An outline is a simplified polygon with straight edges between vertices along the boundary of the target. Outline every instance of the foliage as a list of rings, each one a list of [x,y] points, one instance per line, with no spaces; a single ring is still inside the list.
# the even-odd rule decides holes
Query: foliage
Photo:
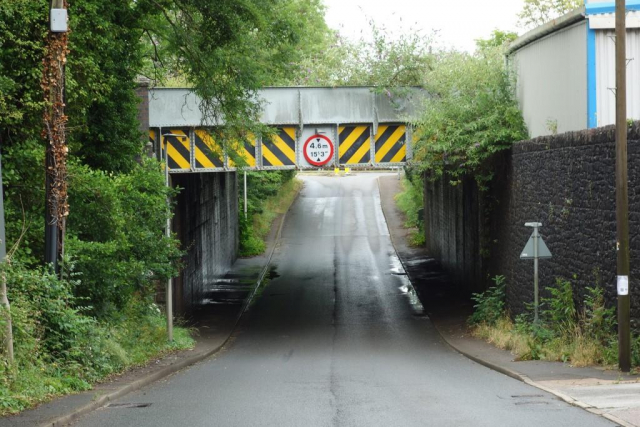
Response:
[[[257,171],[247,172],[247,207],[248,213],[245,219],[244,214],[243,197],[239,217],[240,248],[239,250],[240,256],[251,256],[263,253],[266,247],[264,240],[271,230],[273,220],[280,214],[285,214],[301,187],[301,182],[295,179],[295,172],[296,171]]]
[[[180,253],[177,240],[165,237],[164,230],[168,213],[166,197],[175,193],[166,188],[157,161],[147,160],[127,174],[109,174],[81,165],[73,165],[70,174],[70,201],[73,208],[68,221],[69,231],[66,249],[80,279],[80,284],[76,288],[76,295],[88,298],[93,314],[102,317],[122,308],[135,295],[146,300],[154,295],[156,282],[174,276],[177,272],[177,263]]]
[[[504,48],[510,43],[517,39],[518,35],[514,32],[502,31],[495,28],[488,39],[479,39],[475,40],[478,51],[489,51],[496,48]]]
[[[498,275],[493,278],[494,286],[481,293],[474,293],[471,299],[475,302],[474,307],[474,311],[472,315],[469,319],[469,323],[473,325],[483,323],[490,325],[494,325],[503,315],[505,310],[506,294],[505,276]]]
[[[557,277],[555,287],[545,287],[550,294],[549,298],[544,296],[541,300],[542,305],[541,316],[547,327],[550,330],[557,336],[565,336],[572,333],[578,325],[577,311],[575,307],[571,282]]]
[[[617,361],[617,343],[615,331],[615,313],[613,307],[605,307],[604,291],[600,286],[588,287],[582,311],[578,311],[573,296],[571,281],[558,278],[554,287],[547,288],[549,296],[542,299],[543,306],[540,322],[533,322],[531,312],[516,316],[515,323],[511,321],[504,310],[493,323],[482,320],[469,323],[474,324],[474,334],[495,344],[501,348],[512,350],[520,360],[535,360],[539,359],[568,362],[575,366],[612,365]],[[633,343],[633,358],[640,359],[640,339]],[[472,317],[481,317],[480,312],[476,312]]]
[[[510,147],[514,141],[525,139],[527,135],[524,122],[515,100],[512,83],[504,67],[504,61],[499,48],[486,48],[473,54],[451,51],[440,51],[434,68],[425,87],[430,95],[421,118],[416,122],[414,158],[421,170],[428,170],[433,179],[439,178],[447,171],[453,185],[458,183],[465,174],[474,174],[482,189],[492,176],[491,171],[482,169],[487,166],[485,161],[495,153]]]
[[[524,5],[522,10],[518,15],[519,25],[524,28],[533,28],[542,25],[583,5],[583,0],[524,0]]]
[[[377,90],[391,96],[391,92],[401,91],[408,86],[422,86],[433,65],[433,57],[431,53],[433,37],[425,36],[418,31],[412,31],[406,34],[394,34],[384,28],[379,27],[371,22],[371,39],[353,42],[334,34],[331,44],[325,49],[303,59],[300,71],[290,79],[289,84],[300,85],[342,86],[350,85],[376,86]]]
[[[14,330],[16,360],[14,365],[9,365],[4,359],[0,359],[0,415],[16,412],[57,395],[89,389],[91,383],[134,364],[144,363],[150,357],[167,351],[192,347],[193,341],[184,328],[176,328],[176,341],[168,345],[166,338],[164,319],[157,308],[138,299],[130,299],[119,319],[102,323],[89,315],[85,300],[73,296],[73,288],[78,285],[77,279],[61,280],[43,268],[33,269],[15,261],[12,265],[5,264]]]
[[[414,169],[410,167],[405,167],[405,177],[402,182],[403,191],[395,196],[395,198],[398,208],[405,214],[406,218],[404,225],[405,228],[414,229],[409,236],[409,243],[413,246],[424,246],[425,240],[424,219],[419,215],[423,212],[424,206],[423,201],[424,185],[421,174],[415,173]]]

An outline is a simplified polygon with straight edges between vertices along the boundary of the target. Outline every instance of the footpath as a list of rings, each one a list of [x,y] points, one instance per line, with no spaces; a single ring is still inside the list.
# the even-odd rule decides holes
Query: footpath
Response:
[[[452,285],[437,261],[430,257],[424,248],[415,248],[407,245],[409,230],[404,228],[404,215],[397,207],[393,197],[401,191],[401,183],[396,176],[389,175],[378,178],[382,208],[387,221],[392,241],[409,277],[417,292],[431,320],[446,342],[455,350],[480,364],[556,396],[564,401],[606,418],[620,425],[630,427],[640,427],[640,377],[610,370],[572,367],[566,363],[539,361],[515,361],[513,355],[471,335],[467,327],[466,320],[471,313],[471,304],[467,301],[460,301],[455,299]]]
[[[150,362],[145,366],[129,370],[123,374],[96,385],[89,391],[61,397],[19,414],[0,418],[0,427],[58,427],[70,424],[82,416],[104,406],[108,406],[110,402],[156,381],[161,380],[183,369],[216,355],[230,341],[232,334],[242,315],[247,309],[265,277],[269,277],[269,264],[285,219],[286,214],[275,219],[273,228],[267,239],[267,248],[264,255],[237,260],[231,270],[217,282],[210,284],[207,289],[207,304],[188,321],[196,330],[196,344],[193,349],[173,353]]]

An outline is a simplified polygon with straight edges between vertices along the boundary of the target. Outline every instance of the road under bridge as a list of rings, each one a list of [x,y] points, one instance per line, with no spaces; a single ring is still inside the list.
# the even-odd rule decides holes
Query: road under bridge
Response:
[[[172,228],[187,251],[180,276],[174,279],[172,296],[177,313],[185,315],[206,299],[207,286],[222,277],[236,259],[238,250],[238,170],[306,170],[322,168],[348,167],[353,169],[399,167],[411,159],[412,122],[425,91],[413,87],[399,96],[379,92],[372,87],[275,87],[262,89],[258,94],[262,107],[260,122],[274,130],[270,134],[250,136],[236,145],[237,153],[228,153],[214,138],[217,123],[208,122],[201,110],[201,100],[187,88],[156,88],[148,91],[145,122],[149,132],[149,142],[159,160],[166,160],[172,184],[183,189],[177,200]],[[233,161],[234,154],[242,157],[246,165],[239,169]]]

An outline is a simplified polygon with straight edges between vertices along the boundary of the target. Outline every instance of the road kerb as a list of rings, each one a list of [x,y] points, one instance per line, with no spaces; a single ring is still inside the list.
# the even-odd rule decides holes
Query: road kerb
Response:
[[[638,427],[637,425],[631,424],[611,414],[605,413],[598,409],[584,402],[575,399],[561,392],[542,385],[532,380],[527,376],[510,369],[480,358],[461,349],[447,339],[447,337],[436,324],[432,321],[433,325],[445,343],[458,353],[475,362],[490,369],[539,389],[555,396],[561,400],[573,406],[575,406],[597,415],[601,416],[624,427]],[[410,272],[406,267],[406,264],[397,249],[393,234],[389,228],[390,239],[395,252],[410,282],[413,282]],[[381,208],[388,226],[385,210]],[[378,177],[378,187],[380,190],[380,182]]]

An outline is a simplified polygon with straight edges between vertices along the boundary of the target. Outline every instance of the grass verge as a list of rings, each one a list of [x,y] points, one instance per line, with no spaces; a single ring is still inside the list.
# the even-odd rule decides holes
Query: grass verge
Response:
[[[12,307],[16,343],[15,361],[12,365],[4,358],[0,359],[0,416],[15,414],[57,397],[89,390],[93,385],[136,366],[144,365],[154,359],[175,351],[192,348],[195,343],[188,328],[174,327],[174,342],[168,343],[166,333],[166,320],[155,305],[148,306],[146,312],[141,312],[139,304],[131,304],[117,321],[106,323],[84,316],[66,316],[67,332],[74,345],[67,348],[47,342],[46,333],[52,332],[45,322],[34,319],[25,319],[23,315],[30,313],[18,300]],[[80,332],[80,323],[90,327],[82,332],[82,336],[73,336]]]
[[[398,207],[405,215],[406,220],[403,226],[411,231],[408,239],[410,246],[421,247],[425,245],[425,235],[423,227],[423,221],[420,217],[420,213],[423,208],[423,188],[421,179],[417,178],[407,178],[411,175],[407,175],[402,181],[403,191],[395,196],[395,200]]]
[[[271,230],[274,220],[280,215],[286,213],[297,196],[303,185],[301,180],[294,178],[284,181],[275,194],[260,201],[260,210],[250,215],[249,221],[245,221],[241,212],[241,231],[240,256],[247,257],[263,254],[266,248],[265,240]]]
[[[555,286],[544,289],[549,294],[541,299],[540,318],[539,322],[533,322],[530,312],[519,315],[513,320],[505,308],[506,283],[503,276],[494,277],[495,286],[482,293],[473,295],[475,311],[469,319],[473,335],[515,355],[517,360],[540,360],[566,362],[576,367],[595,366],[615,368],[618,354],[614,307],[606,307],[603,287],[597,286],[586,288],[585,299],[579,308],[575,303],[572,285],[570,281],[558,277]],[[640,363],[640,336],[636,335],[632,342],[632,362],[637,373]]]

